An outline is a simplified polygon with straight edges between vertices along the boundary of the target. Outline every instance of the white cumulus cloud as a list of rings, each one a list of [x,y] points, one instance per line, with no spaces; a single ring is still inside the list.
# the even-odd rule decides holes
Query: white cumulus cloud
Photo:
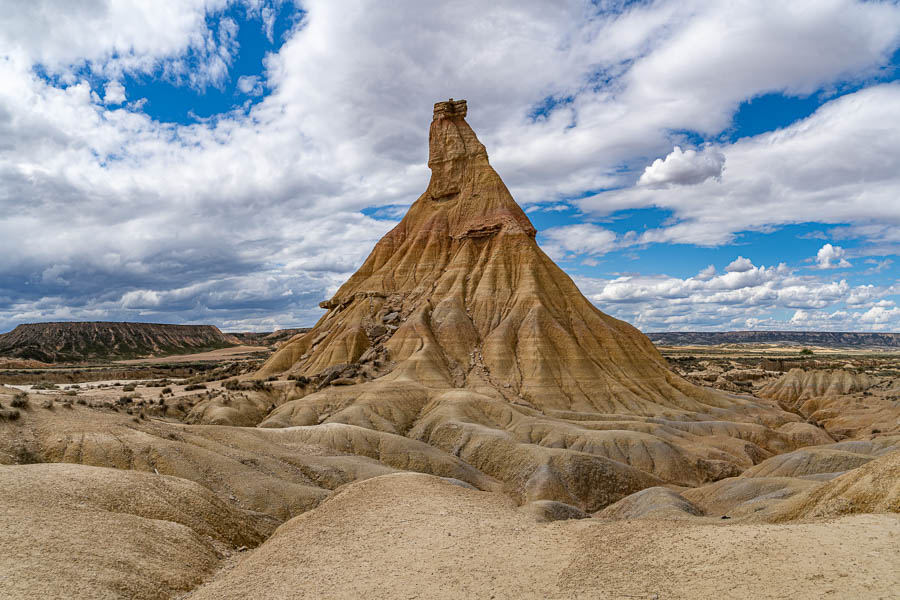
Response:
[[[819,269],[847,268],[852,266],[850,262],[845,258],[846,254],[845,249],[840,246],[834,246],[830,243],[826,243],[818,250],[815,261]]]
[[[724,268],[728,272],[736,272],[740,273],[752,270],[754,267],[753,263],[748,259],[742,256],[739,256]]]
[[[237,81],[236,86],[239,91],[245,94],[256,96],[261,95],[263,92],[262,82],[258,76],[241,76]]]
[[[124,103],[126,100],[126,95],[124,86],[118,81],[110,81],[105,85],[104,90],[103,102],[108,105],[115,105]]]
[[[617,234],[613,231],[591,224],[586,223],[547,229],[541,233],[542,247],[548,255],[557,260],[565,258],[568,253],[592,255],[597,256],[608,253],[617,247]]]
[[[721,175],[725,164],[725,156],[718,150],[712,147],[701,150],[690,149],[683,151],[679,146],[675,146],[672,152],[663,159],[658,159],[646,168],[638,181],[638,185],[653,187],[663,187],[669,185],[690,185],[697,184],[712,178],[718,179]]]
[[[749,260],[738,258],[730,264],[739,263],[741,270],[733,270],[717,275],[708,266],[692,277],[681,278],[664,275],[624,275],[609,279],[575,277],[576,283],[599,308],[619,318],[626,319],[645,331],[725,329],[741,329],[826,328],[849,330],[883,330],[897,325],[890,318],[898,314],[893,302],[884,297],[896,293],[896,288],[870,285],[853,286],[843,279],[838,281],[802,274],[784,264],[773,266],[754,266]],[[794,314],[787,321],[774,318],[773,313],[790,311]]]

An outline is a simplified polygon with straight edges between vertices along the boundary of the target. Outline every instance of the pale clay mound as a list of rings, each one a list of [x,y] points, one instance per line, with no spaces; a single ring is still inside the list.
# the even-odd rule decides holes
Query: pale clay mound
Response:
[[[825,447],[809,447],[773,457],[744,471],[740,477],[807,477],[820,476],[841,473],[861,466],[872,460],[874,456]]]
[[[226,504],[206,488],[182,479],[112,469],[62,464],[0,466],[0,580],[0,598],[166,598],[191,590],[214,572],[223,555],[240,546],[256,546],[269,535],[277,523],[272,519],[245,513]]]
[[[598,512],[594,516],[601,519],[618,520],[652,519],[665,520],[680,519],[703,516],[703,511],[681,495],[669,489],[661,487],[652,487],[633,494]]]
[[[283,525],[267,543],[189,597],[193,600],[277,598],[620,598],[625,597],[682,599],[715,598],[891,598],[900,584],[895,540],[900,531],[900,519],[896,515],[856,516],[830,522],[795,525],[722,525],[718,522],[565,520],[542,525],[501,496],[463,489],[425,475],[397,474],[353,484],[324,505]]]
[[[756,517],[769,511],[774,506],[799,493],[820,487],[823,483],[812,480],[793,477],[735,477],[718,481],[701,487],[684,490],[681,495],[708,516],[715,517],[725,516],[732,518]]]
[[[875,459],[828,482],[799,494],[777,507],[771,520],[784,521],[813,517],[831,517],[840,515],[864,513],[900,513],[900,450]]]
[[[818,425],[836,439],[853,438],[868,434],[872,435],[900,433],[900,380],[886,379],[880,382],[877,378],[861,373],[854,373],[839,369],[805,371],[801,369],[792,369],[780,378],[762,387],[757,393],[761,397],[777,401],[781,407],[802,417],[809,422]]]
[[[842,369],[806,371],[795,367],[779,379],[768,384],[758,391],[759,396],[777,400],[784,404],[796,404],[800,401],[823,396],[841,396],[865,390],[875,382],[871,377],[865,374],[852,373]]]
[[[0,421],[0,464],[31,462],[65,462],[170,475],[195,482],[244,509],[266,514],[281,521],[313,508],[340,486],[358,480],[403,470],[420,471],[460,480],[483,489],[496,489],[500,484],[459,459],[421,442],[348,426],[334,425],[323,428],[313,440],[304,428],[279,430],[210,426],[177,425],[154,420],[139,420],[115,413],[98,412],[77,405],[72,408],[57,407],[52,410],[38,408],[36,400],[13,422]],[[347,435],[347,430],[359,430],[357,435]],[[0,393],[0,404],[6,405],[5,399]]]

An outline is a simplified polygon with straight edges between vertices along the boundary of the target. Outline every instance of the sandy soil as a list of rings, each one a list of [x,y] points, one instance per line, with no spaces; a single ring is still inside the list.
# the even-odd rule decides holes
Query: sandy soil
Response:
[[[788,525],[730,524],[717,520],[604,522],[596,519],[539,524],[500,495],[463,489],[434,477],[400,473],[354,484],[318,508],[285,524],[264,544],[191,595],[190,599],[252,598],[585,598],[701,599],[706,598],[900,598],[900,548],[896,544],[900,523],[898,515],[863,515]]]
[[[242,345],[205,352],[180,355],[172,355],[163,357],[135,359],[114,361],[115,364],[124,364],[128,365],[143,364],[158,364],[184,362],[197,362],[218,361],[259,352],[268,352],[270,348],[263,346],[246,346]]]

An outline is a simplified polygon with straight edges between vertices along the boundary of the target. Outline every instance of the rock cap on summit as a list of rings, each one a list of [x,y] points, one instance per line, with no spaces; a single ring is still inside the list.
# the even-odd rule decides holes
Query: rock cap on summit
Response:
[[[441,101],[434,104],[434,120],[452,117],[465,117],[467,113],[467,102],[465,99],[457,100],[451,98],[447,101]]]

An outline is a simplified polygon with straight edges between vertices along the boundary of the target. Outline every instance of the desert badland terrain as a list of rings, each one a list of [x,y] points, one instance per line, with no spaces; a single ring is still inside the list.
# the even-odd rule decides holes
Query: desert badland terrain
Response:
[[[900,364],[895,350],[878,352],[691,347],[662,353],[638,329],[598,311],[535,242],[536,231],[489,163],[487,152],[467,123],[465,100],[436,103],[429,136],[430,184],[399,224],[377,244],[365,263],[322,307],[328,311],[313,328],[281,341],[264,363],[258,354],[207,365],[142,363],[43,373],[44,385],[25,383],[41,365],[23,365],[0,391],[0,597],[17,598],[899,598],[900,585]],[[270,342],[221,335],[223,346]]]

